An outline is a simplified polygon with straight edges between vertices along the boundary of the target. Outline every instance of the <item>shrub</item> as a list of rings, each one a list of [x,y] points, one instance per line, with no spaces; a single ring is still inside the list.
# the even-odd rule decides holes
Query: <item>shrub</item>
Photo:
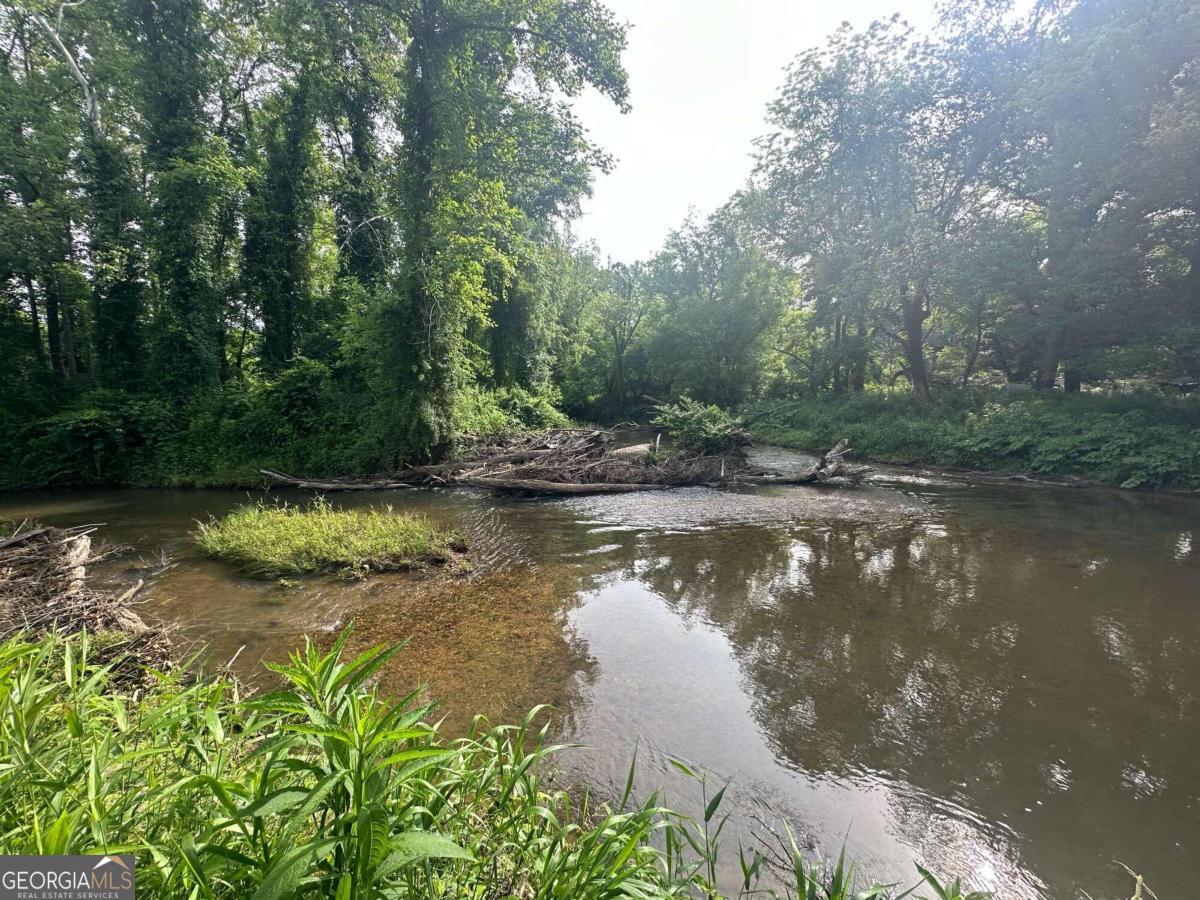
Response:
[[[749,443],[749,434],[741,427],[742,423],[715,405],[705,405],[686,396],[673,403],[656,405],[657,414],[651,423],[664,429],[680,450],[699,454],[713,455],[738,449]]]
[[[248,574],[263,577],[331,571],[354,575],[369,571],[406,569],[454,561],[454,550],[463,548],[456,536],[421,517],[393,512],[391,508],[375,509],[337,510],[321,499],[306,507],[257,505],[243,507],[222,518],[199,525],[196,541],[207,554],[232,562]]]
[[[569,419],[554,407],[554,397],[543,393],[535,393],[517,386],[492,389],[469,387],[461,391],[457,397],[454,417],[455,427],[459,432],[474,434],[493,434],[527,430],[540,430],[570,426]]]
[[[163,453],[181,425],[176,411],[160,400],[96,391],[82,396],[64,411],[36,421],[25,427],[15,443],[19,449],[4,475],[8,487],[44,484],[74,486],[127,483],[135,479],[139,469]]]

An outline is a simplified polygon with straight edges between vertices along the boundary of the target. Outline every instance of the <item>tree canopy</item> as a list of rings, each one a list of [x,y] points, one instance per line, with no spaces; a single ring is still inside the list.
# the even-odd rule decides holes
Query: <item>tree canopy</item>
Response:
[[[572,112],[572,98],[591,89],[628,108],[624,27],[599,0],[217,0],[2,0],[0,7],[0,344],[12,367],[0,410],[10,442],[89,441],[90,460],[181,435],[254,447],[239,460],[286,451],[297,466],[379,470],[447,452],[457,432],[581,418],[620,420],[678,396],[733,407],[764,398],[907,390],[920,402],[966,388],[1009,385],[1066,392],[1133,385],[1185,391],[1200,383],[1200,11],[1188,0],[1078,0],[1021,5],[1002,0],[955,0],[933,34],[918,35],[896,18],[835,32],[823,45],[801,52],[782,76],[745,186],[710,216],[691,215],[650,259],[616,264],[572,240],[570,226],[597,173],[613,164]]]

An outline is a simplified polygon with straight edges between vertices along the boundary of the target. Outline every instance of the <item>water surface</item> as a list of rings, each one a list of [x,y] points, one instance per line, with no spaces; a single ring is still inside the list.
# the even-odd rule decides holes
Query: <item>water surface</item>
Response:
[[[412,635],[413,642],[384,680],[395,691],[423,682],[442,700],[449,731],[463,731],[473,712],[510,720],[537,702],[556,705],[558,733],[593,748],[563,758],[568,775],[607,792],[620,791],[636,744],[641,791],[665,788],[672,804],[694,808],[699,796],[666,762],[671,755],[708,768],[715,783],[728,782],[736,836],[751,842],[786,818],[814,852],[836,853],[843,840],[872,878],[911,881],[913,858],[946,872],[974,872],[973,885],[1007,897],[1127,897],[1127,878],[1114,859],[1144,873],[1161,898],[1195,896],[1191,859],[1200,851],[1200,500],[1112,491],[974,484],[886,471],[881,481],[858,488],[795,487],[724,493],[703,489],[560,500],[497,498],[480,493],[418,490],[330,497],[338,505],[374,504],[421,512],[464,531],[475,548],[479,569],[470,579],[426,581],[398,574],[353,583],[319,577],[290,586],[244,579],[196,553],[188,537],[196,521],[256,498],[243,492],[123,491],[10,495],[0,498],[0,517],[31,516],[52,524],[102,523],[102,537],[135,548],[100,571],[114,584],[153,575],[150,608],[250,675],[261,659],[281,656],[306,632],[329,632],[354,618],[360,643]],[[801,455],[771,450],[761,461],[785,468],[805,464]]]

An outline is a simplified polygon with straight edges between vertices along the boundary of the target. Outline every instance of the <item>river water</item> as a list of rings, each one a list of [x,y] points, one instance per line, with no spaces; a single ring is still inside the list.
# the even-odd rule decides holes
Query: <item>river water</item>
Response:
[[[303,633],[328,633],[354,619],[357,644],[413,637],[384,680],[388,690],[428,683],[453,734],[466,730],[472,712],[510,721],[536,703],[554,704],[556,734],[588,746],[559,759],[567,776],[605,795],[620,792],[636,746],[638,790],[664,789],[672,805],[695,810],[699,792],[666,761],[672,756],[709,770],[711,784],[730,782],[725,807],[734,813],[728,842],[764,840],[786,820],[813,853],[835,854],[844,842],[865,877],[912,883],[915,859],[943,873],[970,873],[971,885],[1005,898],[1128,897],[1129,879],[1116,860],[1144,874],[1162,900],[1196,896],[1194,861],[1200,857],[1200,498],[978,482],[889,471],[862,487],[776,487],[736,493],[699,489],[571,499],[496,498],[482,493],[421,490],[331,496],[333,503],[419,511],[462,530],[474,548],[478,569],[466,580],[388,575],[352,583],[321,577],[290,584],[247,580],[197,553],[189,536],[196,522],[258,498],[245,492],[134,490],[0,496],[0,516],[63,525],[100,523],[99,536],[132,549],[97,570],[113,585],[150,577],[148,611],[172,621],[250,678],[264,678],[259,661],[284,655]],[[763,450],[757,462],[785,469],[806,465],[802,454]]]

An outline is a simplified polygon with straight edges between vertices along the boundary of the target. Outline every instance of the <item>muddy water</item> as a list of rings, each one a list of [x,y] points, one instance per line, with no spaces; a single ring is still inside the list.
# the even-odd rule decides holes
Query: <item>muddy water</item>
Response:
[[[424,582],[401,575],[350,583],[318,578],[287,586],[242,579],[194,552],[188,536],[196,521],[248,501],[238,492],[122,491],[0,497],[0,517],[31,516],[55,524],[103,523],[102,536],[134,548],[101,571],[113,583],[153,575],[151,608],[251,675],[261,659],[280,656],[305,632],[329,631],[354,618],[360,643],[411,635],[412,643],[385,680],[396,691],[424,682],[441,699],[450,731],[464,730],[473,711],[509,720],[537,702],[556,705],[558,733],[593,748],[564,757],[567,773],[604,791],[621,787],[636,743],[641,790],[664,787],[673,805],[694,806],[697,794],[666,762],[672,755],[706,767],[724,783],[744,840],[785,818],[814,851],[835,853],[843,840],[872,878],[910,881],[913,858],[944,871],[975,872],[974,885],[1006,897],[1119,897],[1129,881],[1114,859],[1146,874],[1161,898],[1195,897],[1193,867],[1200,845],[1200,499],[1010,485],[974,485],[892,472],[879,483],[855,489],[796,487],[723,494],[703,489],[569,500],[516,500],[459,492],[412,491],[331,498],[339,504],[378,504],[419,511],[464,531],[476,549],[479,569],[469,580]],[[763,461],[784,467],[804,464],[798,454],[775,452]]]

